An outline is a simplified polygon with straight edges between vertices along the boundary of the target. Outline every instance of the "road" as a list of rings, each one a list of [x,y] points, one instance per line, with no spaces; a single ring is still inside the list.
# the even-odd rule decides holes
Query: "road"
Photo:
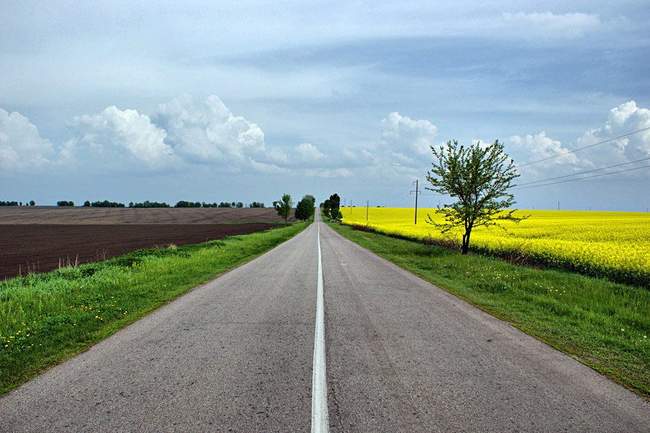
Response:
[[[121,331],[82,354],[54,368],[0,399],[0,432],[309,432],[313,418],[328,420],[330,432],[650,432],[650,404],[579,363],[346,240],[319,222],[266,254],[193,291]],[[319,245],[320,241],[324,302],[324,335],[316,330]],[[324,366],[315,361],[319,352],[317,341],[323,341]],[[311,385],[322,378],[324,389]]]

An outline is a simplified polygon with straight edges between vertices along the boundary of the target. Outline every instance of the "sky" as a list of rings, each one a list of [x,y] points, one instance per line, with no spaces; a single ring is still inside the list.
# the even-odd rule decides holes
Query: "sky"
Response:
[[[431,148],[454,138],[463,143],[501,141],[520,168],[519,187],[514,190],[518,207],[646,211],[650,205],[650,129],[575,152],[571,151],[650,126],[650,6],[647,1],[483,1],[479,2],[361,1],[331,2],[277,1],[200,2],[190,1],[0,1],[0,199],[52,204],[59,200],[174,201],[262,201],[269,204],[286,192],[297,198],[311,193],[320,201],[337,191],[347,205],[412,206],[414,179],[423,184],[432,160]],[[590,173],[617,173],[574,182],[564,176],[613,165],[618,167]],[[421,206],[444,204],[447,200],[426,190],[420,197]]]

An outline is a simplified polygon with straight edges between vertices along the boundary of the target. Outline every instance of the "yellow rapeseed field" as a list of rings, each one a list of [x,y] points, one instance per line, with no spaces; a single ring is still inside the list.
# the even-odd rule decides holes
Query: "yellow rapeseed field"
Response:
[[[509,222],[502,225],[505,229],[494,227],[476,229],[472,235],[472,246],[476,249],[496,254],[516,255],[534,261],[573,269],[590,274],[610,276],[619,280],[644,284],[650,283],[650,213],[591,211],[522,210],[518,213],[531,216],[518,224]],[[367,226],[376,231],[419,239],[454,240],[459,237],[459,233],[444,236],[433,226],[424,222],[428,213],[439,220],[434,209],[420,209],[418,213],[418,224],[414,225],[414,210],[406,208],[369,208]],[[366,208],[341,208],[345,224],[366,225]]]

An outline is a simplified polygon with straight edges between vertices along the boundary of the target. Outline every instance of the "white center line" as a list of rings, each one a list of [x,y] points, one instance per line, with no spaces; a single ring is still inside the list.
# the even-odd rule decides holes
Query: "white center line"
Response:
[[[316,222],[318,231],[317,235],[318,257],[316,315],[313,360],[312,391],[312,412],[311,433],[327,433],[329,429],[326,376],[325,336],[324,325],[324,308],[323,279],[320,238],[320,223]]]

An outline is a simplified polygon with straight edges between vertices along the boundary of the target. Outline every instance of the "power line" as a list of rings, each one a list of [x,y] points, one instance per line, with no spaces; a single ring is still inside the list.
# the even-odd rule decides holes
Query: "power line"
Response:
[[[522,189],[540,187],[553,185],[572,182],[585,180],[600,177],[629,172],[634,171],[645,168],[650,168],[650,164],[641,166],[635,167],[623,170],[620,170],[608,173],[602,173],[584,177],[572,179],[568,179],[560,181],[548,183],[531,185],[527,186],[521,186]],[[520,187],[515,187],[516,190]]]
[[[521,184],[517,185],[519,187],[540,183],[542,183],[554,180],[568,178],[578,176],[584,174],[596,172],[612,168],[628,165],[648,160],[650,160],[650,157],[640,159],[636,160],[622,163],[615,164],[603,167],[577,172],[570,174],[548,178],[542,179]]]
[[[604,144],[641,132],[645,131],[650,130],[650,127],[645,127],[614,137],[595,143],[570,150],[564,153],[551,156],[537,160],[518,165],[518,168],[526,167],[535,164],[557,158],[564,155],[576,153],[586,149],[598,146]]]

